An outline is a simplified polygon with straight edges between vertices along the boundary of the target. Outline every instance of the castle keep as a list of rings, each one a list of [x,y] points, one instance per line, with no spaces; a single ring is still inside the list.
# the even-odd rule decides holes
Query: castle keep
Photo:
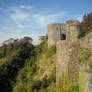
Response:
[[[55,44],[60,40],[77,40],[78,33],[80,29],[80,24],[78,20],[70,20],[65,23],[55,24],[48,24],[48,45],[49,47],[53,45],[54,44]]]

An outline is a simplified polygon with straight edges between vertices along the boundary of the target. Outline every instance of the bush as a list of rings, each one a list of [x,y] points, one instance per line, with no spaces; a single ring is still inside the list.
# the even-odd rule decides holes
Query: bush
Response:
[[[80,48],[80,53],[78,57],[78,62],[81,64],[85,63],[85,61],[89,58],[90,54],[90,50],[86,48]]]
[[[92,13],[88,13],[90,14],[84,15],[83,20],[81,24],[81,29],[80,33],[78,37],[80,38],[85,36],[87,33],[92,32]]]
[[[15,80],[17,76],[17,72],[22,68],[24,67],[24,64],[27,58],[28,60],[29,56],[30,56],[30,57],[34,55],[33,50],[34,52],[34,47],[31,43],[27,42],[26,43],[18,41],[19,42],[15,42],[4,45],[0,47],[0,56],[1,54],[0,61],[0,89],[2,90],[6,90],[1,92],[11,92],[12,88],[12,83],[13,83],[17,80]],[[22,75],[18,77],[20,77],[19,80],[23,82],[25,82],[27,80],[26,77],[26,73],[27,73],[26,71],[22,71],[21,74]]]
[[[56,67],[52,72],[49,79],[51,80],[49,81],[56,83]]]
[[[13,92],[27,92],[26,88],[26,84],[17,84],[17,86],[15,87]]]

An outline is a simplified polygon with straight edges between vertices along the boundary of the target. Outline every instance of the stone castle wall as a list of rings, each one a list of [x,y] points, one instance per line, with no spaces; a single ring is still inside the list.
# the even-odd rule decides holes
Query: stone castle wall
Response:
[[[60,34],[60,24],[48,24],[48,46],[50,46],[54,44],[59,40],[61,40],[59,38],[61,37],[57,36]]]
[[[79,71],[81,70],[83,71],[84,85],[84,89],[85,91],[83,92],[88,92],[89,88],[90,90],[89,81],[89,77],[90,75],[84,70],[88,68],[87,67],[86,65],[84,69],[84,66],[81,66],[80,68],[80,66],[77,60],[78,60],[78,55],[80,51],[81,46],[83,48],[87,48],[91,50],[92,53],[92,32],[87,34],[86,36],[80,39],[78,39],[78,35],[80,31],[80,26],[78,25],[71,25],[71,21],[69,21],[67,22],[63,24],[49,24],[48,27],[48,47],[49,47],[54,44],[56,44],[57,50],[57,54],[56,69],[56,83],[58,86],[58,83],[62,81],[62,73],[65,72],[66,69],[68,69],[69,77],[71,81],[73,84],[77,84],[78,83]],[[62,39],[62,35],[63,33],[66,37],[65,40]],[[75,22],[76,21],[72,22],[75,23]],[[92,61],[92,58],[91,59]]]
[[[70,24],[66,22],[67,23],[55,24],[48,24],[48,47],[49,47],[57,43],[58,41],[63,40],[73,40],[71,41],[75,40],[73,41],[77,40],[78,33],[80,29],[79,26],[80,25],[74,25],[72,26],[70,22]]]
[[[89,48],[91,51],[92,53],[92,32],[89,33],[84,37],[80,39],[79,40],[80,46],[85,48]]]
[[[69,72],[69,75],[70,79],[73,83],[77,83],[78,76],[77,75],[79,74],[77,74],[79,70],[77,69],[79,69],[78,66],[79,68],[77,61],[76,62],[77,58],[77,57],[79,50],[79,45],[76,43],[69,41],[59,41],[57,44],[57,55],[56,70],[56,77],[57,85],[61,80],[62,82],[62,74],[65,70],[66,69],[68,68]]]
[[[91,56],[86,64],[80,67],[80,71],[81,70],[83,74],[84,84],[84,92],[91,92],[92,90],[92,85],[89,80],[90,80],[91,75],[92,77],[91,73],[87,72],[88,69],[89,71],[89,65],[91,61],[92,63],[92,58]],[[91,55],[92,57],[92,36],[92,32],[90,33],[89,33],[83,38],[79,39],[79,41],[80,47],[87,48],[91,51]]]
[[[61,23],[63,24],[48,24],[48,47],[49,47],[54,44],[55,44],[60,40],[63,38],[60,36],[65,35],[66,40],[69,40],[69,33],[70,29],[69,24],[65,24]]]
[[[83,48],[87,48],[91,50],[92,53],[92,32],[90,33],[89,33],[84,37],[80,39],[75,40],[77,39],[74,40],[76,41],[72,40],[74,41],[69,40],[71,41],[59,41],[57,44],[57,55],[56,70],[56,79],[57,85],[61,80],[62,82],[62,74],[67,67],[69,71],[69,77],[72,82],[72,83],[76,84],[78,81],[78,74],[80,70],[80,69],[77,59],[81,46]],[[89,81],[89,75],[91,74],[89,74],[84,70],[87,69],[87,65],[85,65],[85,68],[83,65],[83,75],[86,75],[82,77],[84,78],[84,90],[87,90],[83,92],[88,92],[88,91],[90,87],[89,85],[88,87]]]
[[[78,36],[80,29],[81,28],[77,28],[80,26],[71,26],[70,29],[70,39],[69,40],[73,42],[78,41]]]

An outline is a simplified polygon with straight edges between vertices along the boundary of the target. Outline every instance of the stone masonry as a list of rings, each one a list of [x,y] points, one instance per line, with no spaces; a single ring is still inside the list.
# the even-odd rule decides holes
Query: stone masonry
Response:
[[[80,23],[76,20],[70,20],[65,23],[57,24],[48,24],[48,47],[52,46],[52,45],[57,43],[58,41],[63,40],[71,40],[75,39],[73,40],[77,39],[78,33],[80,29]]]
[[[64,71],[64,70],[68,68],[69,75],[70,81],[71,79],[72,83],[76,84],[78,82],[77,78],[78,80],[78,73],[79,69],[78,71],[79,68],[77,60],[77,58],[79,50],[79,44],[75,43],[77,42],[65,41],[61,41],[57,42],[57,55],[56,70],[56,83],[57,81],[56,85],[57,84],[62,81],[62,74]]]
[[[66,41],[58,41],[56,47],[57,45],[57,54],[56,69],[56,84],[57,84],[62,81],[62,74],[66,68],[68,68],[69,76],[69,77],[73,84],[79,83],[78,82],[78,76],[79,78],[78,74],[80,70],[81,70],[83,74],[84,86],[84,92],[91,92],[92,90],[92,86],[89,82],[89,79],[91,75],[88,71],[87,73],[87,69],[89,69],[89,64],[88,62],[92,62],[92,57],[90,57],[89,61],[87,61],[87,63],[81,66],[78,64],[78,60],[77,58],[79,54],[80,49],[81,47],[84,48],[88,48],[92,53],[92,32],[89,33],[84,37],[80,39],[76,38],[69,41],[65,40]],[[72,34],[74,35],[73,32]]]
[[[68,68],[69,76],[70,79],[73,84],[77,84],[78,82],[78,76],[79,78],[78,74],[80,70],[84,71],[83,73],[84,77],[83,80],[84,78],[84,89],[85,91],[83,92],[92,92],[90,91],[88,90],[92,90],[91,86],[89,84],[88,79],[89,81],[89,76],[90,76],[86,71],[83,70],[86,69],[88,65],[85,65],[81,68],[80,69],[80,65],[78,63],[77,58],[80,51],[81,46],[82,48],[86,48],[90,49],[91,53],[92,51],[92,32],[87,34],[86,36],[80,39],[78,39],[78,35],[80,31],[80,23],[76,20],[70,20],[65,23],[52,24],[48,24],[48,47],[52,46],[52,45],[56,44],[57,52],[56,70],[56,84],[58,85],[59,82],[62,82],[62,73],[66,70],[64,69]],[[92,58],[90,59],[91,61],[92,59]],[[83,67],[85,66],[85,68]]]

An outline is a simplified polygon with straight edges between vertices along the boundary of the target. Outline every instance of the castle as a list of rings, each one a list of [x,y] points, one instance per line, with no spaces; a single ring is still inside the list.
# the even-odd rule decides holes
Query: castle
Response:
[[[73,41],[77,40],[80,29],[80,22],[77,20],[70,20],[66,21],[66,23],[62,23],[52,24],[48,24],[47,28],[48,26],[48,37],[47,35],[45,36],[39,36],[39,44],[40,44],[46,40],[48,39],[48,47],[53,46],[51,45],[55,44],[60,40],[69,40],[67,41],[72,40],[72,41],[75,40]]]
[[[70,20],[65,23],[59,24],[48,24],[48,45],[49,47],[54,44],[55,44],[60,40],[77,40],[80,28],[80,22],[77,20]]]
[[[56,50],[57,48],[56,54],[57,58],[56,63],[56,84],[58,85],[62,80],[62,74],[67,68],[69,73],[69,78],[74,85],[77,84],[78,84],[78,79],[80,71],[81,72],[83,73],[84,85],[83,84],[84,88],[84,92],[91,92],[92,88],[91,89],[91,84],[89,82],[89,77],[90,75],[91,76],[90,72],[88,75],[87,71],[84,70],[87,69],[89,65],[87,64],[89,63],[85,64],[84,64],[80,67],[79,63],[78,62],[78,56],[80,52],[80,48],[86,48],[90,50],[92,53],[92,32],[87,34],[86,35],[85,37],[78,39],[78,36],[81,28],[80,23],[78,20],[70,20],[65,23],[61,24],[48,24],[48,47],[50,47],[55,44],[56,44]],[[89,61],[92,61],[92,58],[90,58]],[[46,36],[42,37],[45,38],[45,37]],[[43,40],[45,40],[44,38]],[[87,74],[88,76],[86,76]]]

